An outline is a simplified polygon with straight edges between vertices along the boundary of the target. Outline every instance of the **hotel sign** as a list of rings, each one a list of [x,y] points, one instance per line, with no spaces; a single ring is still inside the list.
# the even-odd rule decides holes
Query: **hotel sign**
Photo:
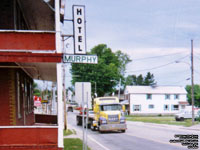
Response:
[[[85,32],[86,34],[85,25],[85,6],[79,5],[73,5],[73,18],[74,26],[73,24],[74,32],[74,53],[77,54],[86,54],[86,39]]]
[[[75,55],[63,54],[63,62],[66,63],[78,63],[93,64],[97,64],[98,62],[98,57],[95,55]]]

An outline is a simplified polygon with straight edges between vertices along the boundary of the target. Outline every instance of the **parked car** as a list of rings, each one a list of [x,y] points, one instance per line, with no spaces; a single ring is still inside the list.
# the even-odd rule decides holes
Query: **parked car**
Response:
[[[67,109],[68,113],[69,111],[74,112],[72,111],[78,107],[78,103],[76,102],[67,102]]]
[[[94,111],[90,110],[88,112],[89,117],[94,118],[95,116]]]
[[[184,121],[186,119],[192,119],[192,110],[190,110],[186,109],[188,110],[183,110],[175,115],[175,120],[178,121]],[[198,109],[197,108],[194,112],[194,118],[195,120],[200,117],[200,110]]]

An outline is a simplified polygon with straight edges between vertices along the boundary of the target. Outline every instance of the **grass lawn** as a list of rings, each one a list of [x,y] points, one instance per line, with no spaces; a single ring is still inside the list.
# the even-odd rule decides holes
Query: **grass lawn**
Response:
[[[129,115],[131,116],[126,116],[126,118],[128,121],[132,121],[147,122],[151,123],[164,124],[175,125],[179,125],[186,126],[187,127],[192,125],[192,121],[191,119],[187,119],[183,121],[176,121],[174,117],[172,116],[135,116]],[[200,122],[194,122],[197,124]]]
[[[64,140],[64,150],[82,150],[82,145],[83,147],[82,143],[82,140],[78,138],[67,138],[65,139]],[[90,148],[86,148],[89,150],[90,150]]]
[[[64,136],[67,136],[72,134],[76,134],[76,131],[74,130],[70,130],[68,129],[63,131]]]

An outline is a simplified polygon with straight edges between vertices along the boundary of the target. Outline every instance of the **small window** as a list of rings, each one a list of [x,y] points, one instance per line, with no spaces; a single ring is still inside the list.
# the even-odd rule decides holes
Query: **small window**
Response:
[[[170,94],[165,94],[165,99],[170,99]]]
[[[152,94],[147,94],[147,100],[151,100],[152,98]]]
[[[179,99],[179,94],[175,94],[174,97],[174,99]]]
[[[169,110],[169,105],[164,105],[164,109],[165,111]]]
[[[172,108],[170,109],[177,111],[175,110],[179,110],[179,105],[172,105]]]
[[[149,104],[151,105],[148,105],[149,110],[150,109],[154,109],[154,105],[153,104]]]
[[[141,105],[133,105],[133,111],[141,111]]]

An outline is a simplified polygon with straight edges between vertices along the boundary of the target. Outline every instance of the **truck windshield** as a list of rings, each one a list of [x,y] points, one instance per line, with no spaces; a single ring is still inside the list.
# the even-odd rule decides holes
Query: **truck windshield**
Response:
[[[112,111],[121,110],[121,105],[117,104],[112,104],[114,105],[101,105],[100,108],[101,111]]]

